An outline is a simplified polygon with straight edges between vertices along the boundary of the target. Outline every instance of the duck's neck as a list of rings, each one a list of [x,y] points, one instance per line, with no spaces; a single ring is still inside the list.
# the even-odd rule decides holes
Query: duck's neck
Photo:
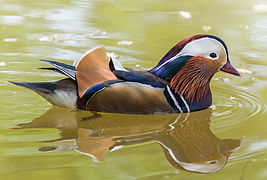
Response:
[[[183,97],[190,105],[195,106],[203,106],[210,105],[212,100],[210,88],[210,81],[216,70],[210,67],[204,60],[196,58],[198,57],[190,59],[190,60],[185,66],[181,68],[171,80],[170,82],[170,86],[173,91]]]

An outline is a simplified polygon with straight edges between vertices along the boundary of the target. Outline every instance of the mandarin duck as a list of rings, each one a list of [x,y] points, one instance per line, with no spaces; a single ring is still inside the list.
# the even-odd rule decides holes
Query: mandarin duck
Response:
[[[219,71],[223,71],[240,77],[239,72],[232,66],[229,60],[226,44],[219,38],[213,35],[199,34],[187,38],[181,41],[172,48],[159,62],[155,67],[147,71],[123,67],[117,59],[107,57],[105,49],[102,47],[91,50],[85,53],[73,66],[49,60],[41,60],[53,66],[53,68],[40,68],[43,69],[52,70],[65,75],[68,78],[53,82],[36,82],[32,83],[26,82],[11,82],[17,85],[33,90],[52,104],[57,106],[98,112],[125,113],[140,113],[144,114],[157,113],[186,113],[205,109],[210,107],[212,103],[212,96],[210,88],[210,81],[214,74]]]

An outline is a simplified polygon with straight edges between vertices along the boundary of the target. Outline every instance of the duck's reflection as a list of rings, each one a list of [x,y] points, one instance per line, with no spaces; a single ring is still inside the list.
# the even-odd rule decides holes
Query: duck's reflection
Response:
[[[61,132],[62,138],[55,141],[66,140],[74,140],[76,145],[44,147],[39,150],[45,151],[58,150],[75,149],[79,152],[93,157],[98,161],[104,161],[106,152],[118,149],[125,145],[141,143],[149,141],[155,141],[161,146],[169,162],[176,168],[194,172],[206,173],[215,172],[224,167],[230,154],[236,150],[240,145],[240,139],[220,139],[215,136],[210,129],[210,125],[211,109],[204,110],[199,112],[195,112],[188,114],[172,114],[150,115],[139,115],[111,114],[105,113],[98,115],[94,115],[88,112],[74,111],[53,107],[40,117],[35,119],[32,122],[19,125],[22,128],[58,128]]]

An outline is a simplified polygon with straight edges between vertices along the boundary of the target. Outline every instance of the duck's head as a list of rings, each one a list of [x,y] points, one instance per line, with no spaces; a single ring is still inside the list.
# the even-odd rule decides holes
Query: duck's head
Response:
[[[172,48],[160,61],[157,66],[150,70],[150,72],[170,82],[170,85],[173,90],[181,95],[185,96],[186,99],[192,102],[194,99],[199,100],[208,92],[209,88],[209,82],[212,77],[215,73],[219,71],[223,71],[237,76],[240,76],[239,72],[232,66],[229,60],[227,47],[225,43],[219,38],[215,36],[203,34],[193,36],[189,37],[181,41]]]

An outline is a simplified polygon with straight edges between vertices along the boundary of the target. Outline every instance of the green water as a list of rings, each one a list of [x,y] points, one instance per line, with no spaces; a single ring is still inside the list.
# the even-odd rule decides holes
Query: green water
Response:
[[[44,1],[22,0],[0,0],[0,7],[0,118],[0,179],[133,179],[227,179],[232,180],[267,179],[267,115],[266,111],[267,93],[267,60],[267,1],[222,1],[193,1],[153,0],[139,1],[108,0],[104,1],[66,0],[57,1],[51,0]],[[182,39],[196,33],[207,33],[219,36],[225,41],[228,47],[232,64],[243,72],[241,79],[222,72],[217,73],[211,83],[213,95],[213,108],[205,111],[181,115],[124,115],[103,113],[97,119],[90,119],[91,114],[87,112],[80,112],[54,107],[33,92],[13,85],[6,81],[51,81],[61,79],[61,75],[51,72],[39,70],[38,67],[49,67],[38,60],[41,59],[52,59],[71,64],[90,48],[102,45],[125,66],[143,69],[152,67],[172,46]],[[175,163],[169,151],[163,146],[168,146],[181,161],[202,164],[208,163],[206,170],[210,174],[202,174],[185,171],[185,167]]]

